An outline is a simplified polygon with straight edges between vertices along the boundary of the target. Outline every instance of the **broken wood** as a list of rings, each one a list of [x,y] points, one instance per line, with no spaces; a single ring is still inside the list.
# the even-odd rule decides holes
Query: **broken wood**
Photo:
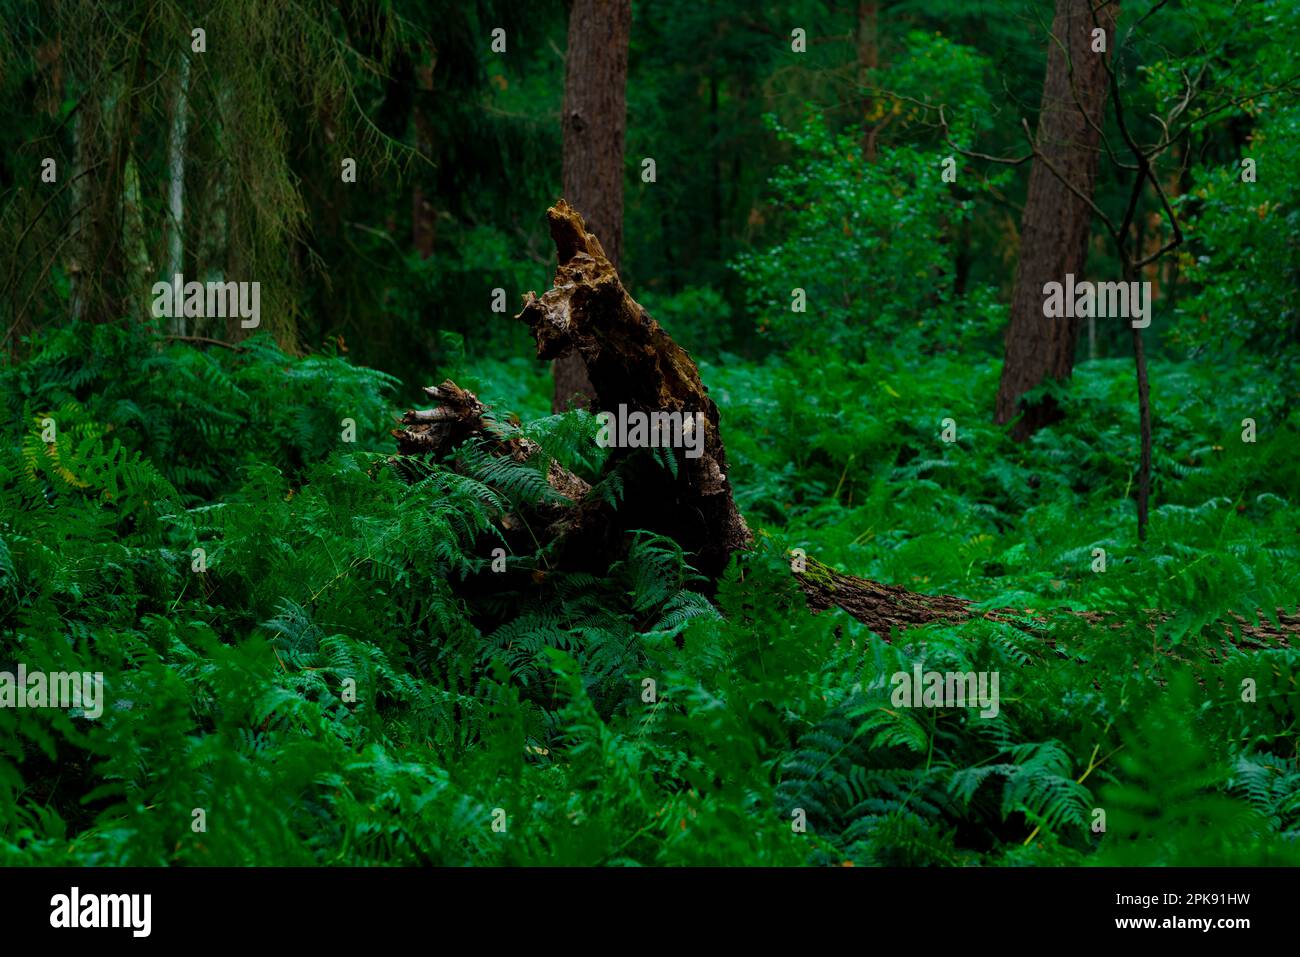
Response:
[[[732,552],[748,547],[753,537],[735,505],[728,480],[726,457],[719,428],[719,414],[691,358],[627,292],[597,238],[586,230],[582,216],[561,198],[547,215],[559,262],[552,289],[539,296],[528,292],[519,319],[527,324],[535,339],[539,359],[553,360],[574,352],[581,357],[596,393],[593,410],[613,412],[624,406],[631,412],[680,414],[684,420],[699,413],[705,429],[702,454],[692,459],[673,449],[678,465],[676,477],[663,468],[632,470],[626,483],[622,521],[627,528],[645,528],[671,537],[686,550],[698,570],[713,580],[722,573]],[[611,469],[638,449],[614,448],[608,461]]]
[[[750,549],[753,537],[734,503],[720,428],[720,416],[691,358],[627,292],[596,237],[587,231],[580,214],[561,199],[547,214],[560,261],[552,288],[540,296],[528,292],[518,319],[529,324],[540,360],[575,354],[582,358],[597,394],[594,409],[701,414],[705,432],[700,457],[688,458],[675,448],[676,474],[661,466],[626,469],[623,501],[617,511],[592,495],[590,484],[551,460],[546,477],[557,498],[544,506],[540,526],[563,566],[596,569],[618,559],[631,529],[649,529],[678,541],[697,570],[716,582],[734,552]],[[975,619],[1007,622],[1050,641],[1047,616],[1019,609],[978,610],[970,600],[950,595],[930,595],[841,573],[809,557],[805,571],[793,573],[813,613],[837,606],[887,641],[894,632],[936,623],[958,624]],[[444,458],[472,439],[480,442],[491,453],[525,461],[542,450],[534,442],[507,434],[476,395],[448,380],[424,391],[439,404],[433,409],[407,411],[393,434],[403,455],[430,453]],[[1263,619],[1255,626],[1238,617],[1219,624],[1234,644],[1283,645],[1300,633],[1300,616],[1279,612],[1279,628]],[[1084,611],[1059,612],[1098,626],[1123,626],[1116,616]],[[606,475],[642,449],[613,448],[606,465]],[[500,524],[507,535],[518,532],[520,520],[504,515]],[[1154,612],[1148,624],[1153,627],[1168,617]]]
[[[974,601],[951,595],[932,595],[913,592],[901,586],[886,584],[843,574],[808,556],[805,571],[794,573],[812,611],[818,613],[832,607],[839,607],[886,641],[893,632],[933,624],[958,624],[977,619],[1009,623],[1026,632],[1052,642],[1049,634],[1052,617],[1029,609],[1002,608],[979,610]],[[1258,623],[1253,625],[1242,616],[1233,614],[1230,621],[1217,621],[1213,626],[1230,645],[1259,647],[1286,646],[1300,635],[1300,614],[1290,615],[1278,608],[1278,626],[1268,621],[1261,610],[1257,611]],[[1095,627],[1123,628],[1128,623],[1115,614],[1081,610],[1054,609],[1051,616],[1082,620]],[[1152,629],[1170,619],[1169,615],[1151,609],[1146,625]]]
[[[430,454],[437,458],[445,458],[473,440],[479,443],[489,455],[509,457],[523,463],[543,450],[536,443],[524,437],[508,434],[509,430],[495,420],[488,409],[473,393],[446,379],[440,386],[424,388],[425,393],[440,403],[436,408],[425,410],[409,410],[398,420],[405,427],[391,430],[402,455]],[[533,539],[532,527],[541,528],[549,541],[557,541],[572,534],[578,522],[594,512],[586,497],[591,485],[553,460],[548,464],[546,481],[556,495],[553,500],[539,503],[526,515],[502,514],[497,523],[508,543],[525,549],[541,543]]]

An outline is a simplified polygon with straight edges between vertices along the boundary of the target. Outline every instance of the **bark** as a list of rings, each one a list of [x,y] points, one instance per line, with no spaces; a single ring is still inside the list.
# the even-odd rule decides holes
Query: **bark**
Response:
[[[705,432],[699,457],[687,458],[682,449],[672,450],[679,463],[675,478],[668,470],[652,467],[629,469],[625,484],[625,507],[619,510],[630,528],[646,528],[672,537],[692,555],[695,566],[711,579],[720,574],[732,552],[748,545],[752,537],[733,501],[717,409],[701,380],[693,360],[625,290],[600,241],[586,228],[582,217],[562,199],[547,212],[559,262],[554,287],[539,297],[529,292],[520,316],[535,337],[539,358],[552,359],[574,352],[582,359],[593,387],[597,408],[608,412],[680,413],[684,420],[699,419]],[[615,468],[628,456],[645,456],[644,450],[613,448],[608,467]]]
[[[147,46],[139,42],[133,54],[133,62],[126,76],[114,75],[110,81],[110,91],[102,98],[87,93],[86,100],[94,100],[93,113],[82,126],[82,159],[86,172],[84,190],[88,203],[84,216],[83,245],[79,253],[80,267],[79,299],[75,307],[91,322],[113,322],[132,313],[126,279],[130,274],[124,239],[125,230],[123,198],[126,194],[127,164],[138,122],[141,94],[147,79]]]
[[[709,76],[709,132],[712,158],[711,207],[712,220],[713,256],[715,260],[722,260],[722,201],[721,140],[719,120],[719,85],[716,69]]]
[[[865,88],[870,80],[872,72],[878,67],[878,0],[859,0],[857,7],[857,23],[856,44],[858,75],[857,74],[859,88]],[[865,102],[868,112],[873,98],[867,97]]]
[[[1101,54],[1092,52],[1092,0],[1057,0],[1033,161],[1021,228],[1020,253],[1005,344],[1004,364],[996,404],[996,420],[1003,425],[1022,413],[1012,432],[1019,441],[1061,417],[1060,409],[1051,399],[1027,406],[1022,397],[1047,379],[1066,380],[1071,376],[1081,320],[1043,317],[1043,287],[1048,281],[1064,282],[1068,272],[1083,280],[1092,212],[1086,199],[1092,196],[1097,172],[1099,135],[1108,80]],[[1107,6],[1097,12],[1098,22],[1106,31],[1108,52],[1114,37],[1114,7]],[[1076,196],[1063,179],[1082,195]]]
[[[191,217],[197,226],[196,252],[191,258],[196,276],[204,281],[225,281],[228,273],[229,232],[228,221],[229,194],[233,168],[225,146],[228,137],[226,120],[232,109],[233,89],[228,83],[218,80],[216,96],[218,106],[211,127],[217,147],[206,162],[196,167],[201,173],[200,185],[196,191],[191,178]],[[224,334],[225,328],[218,317],[193,317],[189,333],[191,340],[201,341],[210,335]],[[201,204],[196,212],[195,196]]]
[[[172,282],[174,276],[183,273],[185,160],[189,107],[190,58],[182,52],[172,112],[168,143],[168,247],[165,281]],[[172,318],[170,332],[177,336],[186,336],[190,331],[183,310],[178,310],[178,314]]]
[[[857,86],[860,91],[866,89],[878,64],[878,0],[859,0],[857,7],[856,47],[857,69]],[[878,132],[884,125],[883,121],[879,126],[867,130],[863,136],[863,149],[867,162],[874,162],[877,154],[876,141]],[[865,94],[861,103],[862,115],[867,117],[871,116],[874,98]]]
[[[85,176],[88,163],[87,156],[85,117],[91,106],[83,104],[83,108],[78,110],[74,118],[73,129],[73,150],[74,162],[71,186],[73,215],[70,226],[72,237],[83,236],[85,192]],[[84,251],[89,246],[83,237],[71,246],[70,260],[66,268],[69,276],[70,308],[73,320],[79,322],[85,317],[86,299],[83,273]],[[87,98],[87,103],[94,101]]]
[[[891,633],[934,623],[958,624],[977,619],[1006,622],[1055,646],[1050,629],[1052,618],[1032,610],[1006,608],[978,610],[970,600],[950,595],[930,595],[912,592],[902,587],[863,579],[837,572],[809,557],[806,571],[795,575],[814,614],[834,606],[842,609],[883,639],[889,640]],[[1252,624],[1240,615],[1233,614],[1230,620],[1216,622],[1212,627],[1227,644],[1247,647],[1288,646],[1300,636],[1300,614],[1287,614],[1284,609],[1277,609],[1278,624],[1274,625],[1265,618],[1262,610],[1257,610],[1258,624]],[[1115,629],[1126,628],[1130,623],[1116,615],[1090,611],[1062,610],[1053,613],[1061,618],[1082,620],[1094,626]],[[1154,609],[1148,611],[1146,625],[1152,629],[1172,617]]]
[[[413,101],[412,113],[415,132],[415,150],[422,156],[432,156],[434,143],[434,128],[427,109],[427,102],[432,98],[433,84],[433,58],[427,60],[413,70],[417,81],[417,91]],[[412,203],[412,243],[420,258],[426,260],[433,254],[436,232],[436,213],[431,196],[426,193],[418,178],[413,190]]]
[[[1138,535],[1139,541],[1145,541],[1147,531],[1152,461],[1152,442],[1149,385],[1142,330],[1134,327],[1132,333],[1134,347],[1139,409],[1140,433],[1140,459],[1137,497]]]
[[[1133,341],[1139,413],[1140,451],[1137,496],[1138,541],[1146,541],[1147,532],[1152,464],[1152,430],[1150,404],[1149,381],[1142,328],[1132,327],[1131,332]],[[1125,282],[1132,282],[1140,279],[1140,271],[1127,264],[1124,273]]]
[[[563,121],[563,195],[582,213],[591,231],[599,237],[609,261],[619,266],[622,244],[624,142],[626,121],[626,83],[632,0],[573,0],[569,18]],[[558,360],[553,367],[554,382],[553,409],[560,412],[574,403],[586,404],[595,393],[579,353],[574,353]]]
[[[149,294],[152,270],[147,249],[142,196],[138,168],[133,156],[128,156],[125,171],[122,202],[123,216],[123,242],[128,267],[127,286],[129,292],[128,301],[136,302],[135,315],[142,322],[149,322],[152,317]]]

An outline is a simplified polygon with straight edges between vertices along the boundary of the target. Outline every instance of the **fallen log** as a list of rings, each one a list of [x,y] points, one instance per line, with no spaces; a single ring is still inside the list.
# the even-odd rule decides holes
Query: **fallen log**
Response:
[[[936,623],[959,624],[976,619],[1009,623],[1051,643],[1051,616],[1028,609],[1002,608],[979,610],[974,601],[956,596],[915,593],[900,586],[886,584],[841,573],[807,556],[804,572],[793,572],[814,614],[836,606],[865,625],[874,633],[888,641],[892,632]],[[1242,616],[1233,614],[1230,621],[1218,621],[1213,626],[1226,643],[1242,647],[1287,647],[1300,633],[1300,614],[1289,614],[1278,608],[1278,624],[1274,625],[1258,610],[1258,624],[1252,624]],[[1115,614],[1092,611],[1063,609],[1054,611],[1053,615],[1085,621],[1091,626],[1119,629],[1130,624]],[[1157,610],[1148,610],[1146,624],[1152,630],[1172,617]]]
[[[705,431],[700,456],[688,457],[675,448],[676,470],[654,467],[627,469],[623,501],[617,510],[589,496],[591,485],[551,460],[545,477],[558,496],[546,506],[542,524],[563,565],[597,569],[619,558],[630,529],[650,529],[681,544],[693,566],[715,582],[734,552],[751,548],[753,537],[732,497],[718,411],[689,356],[627,292],[596,237],[586,230],[582,217],[561,198],[547,213],[559,260],[553,288],[538,296],[529,291],[517,319],[528,324],[542,361],[575,353],[582,358],[596,393],[592,409],[609,412],[622,408],[643,413],[669,412],[699,418]],[[1031,611],[1012,609],[977,610],[969,599],[948,595],[929,595],[839,572],[809,557],[803,571],[793,573],[814,614],[836,606],[888,641],[892,633],[935,623],[959,624],[976,618],[1008,622],[1050,641],[1048,617]],[[439,404],[433,409],[407,411],[394,431],[400,453],[447,456],[472,439],[480,442],[494,455],[508,455],[522,462],[541,451],[536,444],[518,437],[508,438],[478,397],[449,380],[424,391]],[[1249,646],[1287,645],[1300,631],[1300,616],[1279,612],[1279,628],[1262,617],[1256,626],[1239,617],[1220,624],[1228,641]],[[1114,615],[1075,610],[1063,613],[1100,627],[1124,627]],[[612,448],[605,473],[617,469],[639,449]],[[517,532],[518,521],[503,515],[504,531]],[[1152,628],[1168,617],[1152,611],[1148,624]]]

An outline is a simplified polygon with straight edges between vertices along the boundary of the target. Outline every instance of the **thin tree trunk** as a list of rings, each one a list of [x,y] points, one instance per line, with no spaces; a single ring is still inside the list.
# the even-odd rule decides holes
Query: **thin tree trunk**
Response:
[[[1092,197],[1097,170],[1099,134],[1108,80],[1101,54],[1092,52],[1092,0],[1057,0],[1033,161],[1021,230],[1019,259],[1005,344],[1005,356],[996,404],[996,421],[1004,424],[1022,414],[1012,433],[1021,440],[1060,417],[1059,408],[1050,400],[1025,407],[1023,396],[1049,378],[1065,380],[1071,375],[1080,327],[1079,319],[1045,317],[1043,287],[1049,281],[1065,283],[1066,273],[1082,279],[1086,263],[1091,214],[1087,200],[1076,195],[1061,179],[1065,179],[1084,197]],[[1114,34],[1113,12],[1108,6],[1097,14],[1106,31],[1108,51]]]
[[[68,266],[71,314],[74,321],[80,322],[85,316],[86,298],[83,274],[86,267],[85,255],[88,245],[83,235],[85,192],[85,174],[89,151],[86,142],[86,112],[91,108],[89,104],[98,102],[92,97],[86,97],[82,108],[77,111],[73,124],[73,151],[74,161],[71,188],[73,215],[70,228],[74,237],[83,237],[71,244],[71,261]]]
[[[147,46],[141,41],[136,47],[129,73],[111,75],[96,121],[83,124],[83,143],[86,148],[85,167],[94,172],[86,176],[85,195],[89,197],[81,271],[84,315],[92,322],[112,322],[132,312],[127,300],[124,280],[129,274],[123,241],[126,168],[137,123],[141,92],[146,80]]]
[[[872,72],[878,67],[878,50],[877,31],[878,5],[877,0],[859,0],[857,10],[856,52],[857,56],[857,84],[859,90],[864,90],[870,81]],[[876,142],[877,127],[863,132],[863,148],[865,157],[868,162],[874,161],[877,153]],[[875,99],[864,94],[861,106],[863,117],[869,116]]]
[[[1138,473],[1137,502],[1138,534],[1139,541],[1146,541],[1152,465],[1152,434],[1149,391],[1149,383],[1142,328],[1131,327],[1134,351],[1139,413],[1140,445],[1140,461]],[[1140,272],[1132,266],[1132,260],[1126,256],[1124,279],[1127,284],[1141,279]],[[1139,240],[1136,256],[1141,254],[1141,244]]]
[[[129,156],[126,163],[123,185],[122,207],[123,211],[123,242],[128,270],[126,278],[127,301],[136,303],[135,313],[141,321],[148,322],[152,317],[148,292],[151,285],[151,269],[147,247],[142,206],[142,195],[138,167],[133,156]]]
[[[1140,541],[1146,541],[1152,462],[1152,440],[1149,389],[1149,384],[1142,332],[1140,328],[1132,328],[1138,391],[1141,447],[1137,502],[1138,524],[1138,536]]]
[[[563,123],[563,191],[568,203],[582,214],[593,234],[597,236],[616,269],[621,257],[626,106],[626,83],[632,0],[573,0],[569,21]],[[557,360],[553,366],[554,383],[553,408],[560,412],[576,402],[584,405],[595,395],[582,356],[576,351]]]
[[[412,114],[414,126],[416,151],[423,156],[431,156],[433,149],[434,130],[426,108],[426,99],[432,96],[433,84],[433,62],[429,60],[414,68],[417,89],[413,101]],[[436,216],[431,196],[425,192],[419,177],[417,176],[412,195],[412,244],[421,259],[428,259],[433,253],[436,231]]]
[[[716,262],[722,259],[722,188],[721,153],[719,114],[719,86],[716,68],[711,73],[709,79],[709,108],[710,112],[709,129],[712,165],[711,176],[711,230],[713,242],[713,256]]]
[[[182,52],[172,113],[168,144],[168,248],[165,281],[171,282],[174,276],[183,272],[184,227],[184,185],[188,116],[188,94],[190,63],[189,56]],[[171,335],[182,336],[189,334],[188,323],[183,311],[178,309],[171,320]]]
[[[218,81],[216,94],[217,110],[213,124],[216,147],[206,165],[201,190],[201,207],[196,221],[199,225],[196,252],[191,258],[192,266],[196,274],[201,271],[203,281],[225,281],[228,270],[227,258],[229,247],[228,220],[228,203],[232,165],[228,155],[226,119],[230,113],[233,90],[227,82]],[[225,327],[219,328],[213,318],[207,316],[195,319],[189,333],[192,339],[225,334]],[[191,181],[190,208],[193,219],[195,208],[195,188]]]

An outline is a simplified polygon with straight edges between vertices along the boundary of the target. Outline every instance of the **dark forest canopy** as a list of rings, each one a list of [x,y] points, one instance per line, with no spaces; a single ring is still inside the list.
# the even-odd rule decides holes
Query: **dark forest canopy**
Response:
[[[0,862],[7,864],[1300,864],[1298,361],[1300,357],[1300,84],[1298,0],[995,0],[431,2],[0,2],[0,516]],[[67,706],[30,695],[21,674],[100,676],[99,697]]]

